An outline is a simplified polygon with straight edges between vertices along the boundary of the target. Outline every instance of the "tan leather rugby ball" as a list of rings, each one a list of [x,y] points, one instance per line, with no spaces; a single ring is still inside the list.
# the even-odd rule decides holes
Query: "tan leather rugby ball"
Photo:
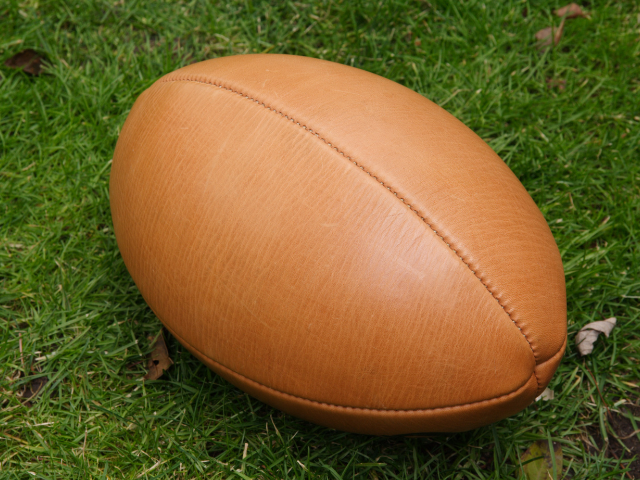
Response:
[[[250,55],[220,58],[191,65],[162,77],[137,99],[123,127],[113,159],[110,193],[115,234],[125,263],[146,301],[171,333],[200,360],[230,382],[268,404],[309,421],[347,431],[378,434],[467,430],[494,422],[524,409],[545,388],[561,359],[566,345],[566,301],[563,269],[559,252],[544,218],[517,178],[484,141],[442,108],[401,85],[362,70],[317,59],[282,55]]]

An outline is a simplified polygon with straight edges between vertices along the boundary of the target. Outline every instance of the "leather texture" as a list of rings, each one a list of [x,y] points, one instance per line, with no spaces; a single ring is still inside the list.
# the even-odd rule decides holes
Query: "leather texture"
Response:
[[[176,338],[209,367],[256,398],[309,421],[348,431],[376,434],[466,430],[493,422],[522,410],[546,387],[566,347],[566,300],[562,261],[547,223],[524,187],[490,147],[457,119],[422,96],[398,84],[362,70],[317,59],[282,55],[248,55],[220,58],[184,67],[157,80],[135,103],[118,139],[111,172],[110,193],[115,233],[125,264],[148,304]]]

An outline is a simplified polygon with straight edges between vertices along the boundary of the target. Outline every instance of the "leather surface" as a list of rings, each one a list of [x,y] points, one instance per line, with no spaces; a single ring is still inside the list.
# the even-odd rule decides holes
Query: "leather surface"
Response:
[[[351,431],[380,434],[463,430],[487,424],[523,409],[544,389],[560,360],[566,344],[566,305],[563,270],[558,250],[544,218],[513,173],[479,137],[448,113],[415,92],[370,73],[325,61],[284,55],[249,55],[216,59],[186,67],[161,78],[137,100],[123,128],[113,160],[110,189],[114,229],[126,265],[150,307],[177,338],[212,369],[257,398],[307,420]]]

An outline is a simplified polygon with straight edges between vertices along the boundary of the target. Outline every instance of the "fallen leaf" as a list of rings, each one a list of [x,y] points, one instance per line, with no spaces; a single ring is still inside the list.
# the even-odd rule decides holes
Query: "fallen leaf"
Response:
[[[540,400],[551,401],[549,400],[554,400],[554,391],[547,387],[535,400],[536,402]]]
[[[535,36],[539,43],[539,48],[549,47],[553,42],[553,45],[557,45],[561,39],[564,27],[565,18],[563,18],[558,28],[553,27],[548,27],[537,32]]]
[[[603,321],[592,322],[584,326],[576,335],[575,342],[582,356],[590,354],[593,350],[593,346],[599,335],[603,333],[608,337],[616,324],[616,319],[614,316]]]
[[[13,69],[21,69],[27,73],[35,76],[39,76],[41,72],[43,58],[35,51],[31,49],[27,49],[18,53],[5,61],[6,66]]]
[[[146,380],[155,380],[161,377],[164,371],[168,369],[173,363],[173,362],[169,356],[168,350],[161,331],[156,338],[153,350],[149,355],[147,366],[148,371],[144,378]]]
[[[580,6],[575,3],[572,3],[560,8],[555,11],[556,16],[560,17],[571,18],[583,17],[587,17],[587,14],[582,10]]]
[[[563,456],[561,447],[559,443],[553,442],[553,458],[549,448],[549,442],[545,440],[534,442],[525,452],[520,458],[522,466],[522,472],[527,480],[556,480],[561,478]],[[553,466],[554,456],[555,458],[555,477],[553,474],[554,470]]]
[[[556,88],[561,91],[564,91],[565,89],[566,84],[566,80],[562,79],[557,79],[547,78],[546,81],[548,87],[551,88]]]

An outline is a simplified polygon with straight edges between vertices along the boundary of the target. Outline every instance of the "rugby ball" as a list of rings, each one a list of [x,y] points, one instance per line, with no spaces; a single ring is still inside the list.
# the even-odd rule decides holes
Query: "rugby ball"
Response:
[[[337,63],[289,55],[246,55],[219,58],[187,66],[159,79],[137,99],[123,127],[114,154],[110,182],[110,198],[115,234],[123,259],[141,294],[165,326],[189,351],[225,379],[265,403],[306,420],[337,429],[370,434],[463,431],[494,422],[523,410],[543,391],[559,363],[566,345],[566,301],[563,269],[559,252],[545,219],[518,179],[489,146],[456,118],[418,93],[377,75]]]

